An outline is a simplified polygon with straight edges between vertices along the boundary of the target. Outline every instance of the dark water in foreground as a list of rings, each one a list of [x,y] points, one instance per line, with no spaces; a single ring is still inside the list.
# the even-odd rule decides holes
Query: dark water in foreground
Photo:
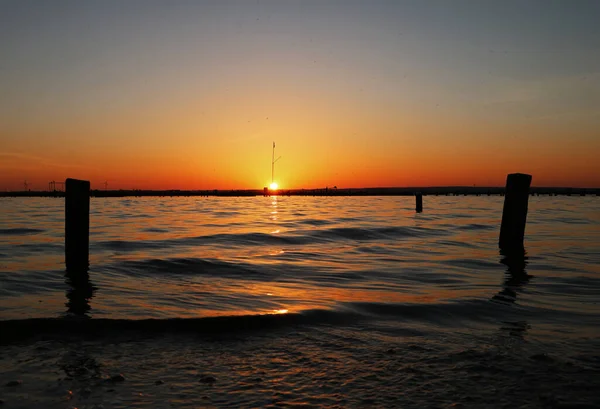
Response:
[[[430,197],[424,197],[425,213],[415,215],[412,197],[171,198],[92,199],[90,280],[65,279],[63,263],[63,201],[59,199],[2,199],[0,203],[0,396],[6,407],[275,407],[300,405],[322,407],[600,407],[600,303],[600,200],[596,197],[530,197],[525,257],[503,257],[496,249],[503,197]],[[125,380],[106,380],[121,372]],[[21,385],[4,386],[18,379]]]

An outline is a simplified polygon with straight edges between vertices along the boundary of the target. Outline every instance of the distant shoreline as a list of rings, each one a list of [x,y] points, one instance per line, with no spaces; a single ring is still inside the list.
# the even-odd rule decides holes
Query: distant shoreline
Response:
[[[266,192],[262,189],[237,189],[187,190],[90,190],[90,197],[177,197],[208,196],[235,197],[262,196],[411,196],[418,192],[424,195],[447,195],[451,196],[466,195],[500,195],[504,194],[505,187],[381,187],[377,188],[355,188],[339,189],[333,188],[311,189],[282,189]],[[530,188],[531,195],[559,195],[576,196],[593,195],[600,196],[600,188],[535,187]],[[0,192],[0,197],[64,197],[64,191],[13,191],[11,192]]]

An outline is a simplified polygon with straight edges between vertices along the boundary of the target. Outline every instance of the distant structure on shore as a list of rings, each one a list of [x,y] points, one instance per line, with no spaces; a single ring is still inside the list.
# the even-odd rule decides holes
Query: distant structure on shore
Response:
[[[263,195],[267,195],[271,194],[271,192],[277,191],[278,187],[278,185],[275,181],[274,176],[274,166],[276,162],[280,159],[282,159],[280,155],[276,160],[274,155],[275,153],[275,143],[273,140],[272,151],[272,163],[271,161],[272,175],[271,183],[268,188],[267,186],[263,188]]]
[[[261,196],[265,194],[285,196],[412,196],[418,191],[424,196],[464,196],[471,195],[480,196],[503,195],[506,187],[458,187],[388,187],[366,188],[325,188],[291,189],[271,191],[267,188],[259,189],[222,190],[218,189],[206,190],[139,190],[133,189],[107,190],[95,189],[90,191],[90,197],[155,197],[160,196],[164,197],[191,196]],[[544,195],[549,196],[600,196],[600,188],[537,187],[530,187],[530,194],[534,196]],[[0,197],[64,197],[64,191],[26,191],[0,192]]]

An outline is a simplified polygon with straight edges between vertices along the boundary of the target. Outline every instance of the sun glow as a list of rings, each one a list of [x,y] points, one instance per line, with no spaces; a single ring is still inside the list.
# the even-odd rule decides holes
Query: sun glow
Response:
[[[269,189],[272,190],[277,190],[278,188],[278,184],[275,182],[274,182],[270,184]]]

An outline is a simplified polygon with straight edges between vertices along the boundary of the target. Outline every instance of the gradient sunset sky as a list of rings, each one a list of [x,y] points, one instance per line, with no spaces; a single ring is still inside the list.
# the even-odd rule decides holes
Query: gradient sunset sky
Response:
[[[503,185],[508,172],[531,172],[534,186],[600,187],[600,0],[488,1],[482,0],[394,1],[221,1],[114,1],[6,0],[0,2],[0,189],[22,189],[26,179],[34,190],[47,189],[48,181],[73,177],[91,180],[93,188],[115,188],[166,189],[261,188],[271,182],[271,143],[276,140],[276,180],[282,188],[398,186]]]

